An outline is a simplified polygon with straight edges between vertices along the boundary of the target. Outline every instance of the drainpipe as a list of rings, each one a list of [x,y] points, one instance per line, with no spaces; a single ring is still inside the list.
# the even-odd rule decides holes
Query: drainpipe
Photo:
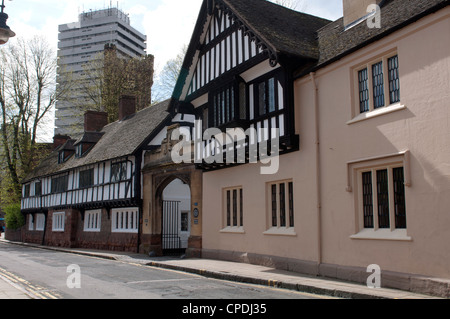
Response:
[[[311,81],[313,85],[314,100],[315,122],[315,134],[316,156],[316,187],[317,221],[317,243],[318,263],[318,267],[322,262],[322,227],[321,223],[322,219],[321,202],[321,174],[320,151],[320,127],[319,114],[318,89],[314,72],[311,72],[310,75]],[[320,271],[318,268],[318,274]]]

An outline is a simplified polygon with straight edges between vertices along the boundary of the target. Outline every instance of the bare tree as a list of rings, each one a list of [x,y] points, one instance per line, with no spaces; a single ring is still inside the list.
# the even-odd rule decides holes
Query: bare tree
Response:
[[[66,74],[72,77],[66,81],[71,81],[76,89],[68,96],[65,102],[71,106],[72,114],[76,116],[80,116],[88,110],[103,111],[108,113],[108,118],[109,122],[115,122],[118,118],[118,102],[121,95],[132,95],[136,97],[137,103],[137,110],[140,110],[151,105],[151,101],[154,67],[154,57],[151,55],[133,58],[123,58],[118,55],[114,45],[106,46],[104,52],[100,53],[91,61],[83,65],[83,73],[76,75],[69,72]]]
[[[293,10],[300,11],[304,11],[306,8],[306,4],[304,0],[273,0],[272,2],[283,6]]]
[[[158,76],[156,80],[153,92],[154,96],[153,103],[160,102],[171,97],[180,73],[181,69],[187,51],[187,47],[188,46],[184,45],[177,57],[168,61],[167,62]]]
[[[54,106],[57,99],[66,93],[68,88],[63,85],[57,87],[55,82],[57,65],[56,54],[43,37],[36,36],[29,40],[20,39],[3,47],[0,53],[0,102],[2,159],[10,182],[9,188],[12,201],[20,200],[21,189],[20,180],[32,170],[34,166],[43,155],[41,146],[38,142],[38,132],[45,118]]]

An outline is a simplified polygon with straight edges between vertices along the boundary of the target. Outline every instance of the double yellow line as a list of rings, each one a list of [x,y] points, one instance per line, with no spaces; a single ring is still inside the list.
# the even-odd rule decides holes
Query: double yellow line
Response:
[[[36,285],[32,284],[26,280],[4,269],[0,268],[0,280],[3,280],[15,288],[21,291],[32,299],[58,299],[62,298],[58,294],[49,292],[46,288]]]

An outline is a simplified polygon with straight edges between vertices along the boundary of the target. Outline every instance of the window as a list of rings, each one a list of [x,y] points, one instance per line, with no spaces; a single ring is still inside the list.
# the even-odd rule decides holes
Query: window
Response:
[[[36,214],[35,217],[35,230],[38,231],[43,231],[45,226],[45,215],[43,214]]]
[[[112,164],[111,169],[111,182],[118,182],[123,181],[127,179],[127,162],[118,162],[120,163],[116,163]]]
[[[68,188],[68,175],[63,175],[65,176],[61,176],[54,178],[52,178],[51,187],[52,194],[61,193],[66,192]]]
[[[268,214],[268,230],[265,234],[295,235],[294,230],[295,223],[294,222],[294,198],[293,181],[281,181],[279,182],[274,182],[267,184]]]
[[[41,196],[42,194],[42,182],[39,181],[35,183],[35,196]]]
[[[240,187],[233,188],[229,188],[224,190],[225,202],[224,211],[225,209],[225,227],[243,227],[243,189]]]
[[[254,95],[257,97],[256,106],[257,104],[257,115],[260,116],[276,111],[276,96],[275,77],[266,80],[254,86],[258,93]]]
[[[28,184],[24,186],[24,192],[23,197],[26,198],[30,197],[30,184]]]
[[[83,155],[83,144],[81,143],[75,146],[75,154],[77,158],[81,158]]]
[[[28,230],[33,231],[35,227],[34,224],[34,217],[33,215],[29,215],[29,226]]]
[[[181,231],[186,232],[190,231],[189,230],[189,212],[183,211],[181,213]]]
[[[404,175],[404,167],[389,167],[379,168],[361,172],[362,186],[363,222],[364,229],[406,229],[406,215]]]
[[[66,162],[73,154],[73,151],[65,150],[60,150],[58,156],[58,164],[62,164]]]
[[[220,90],[214,94],[213,99],[213,106],[214,110],[213,115],[213,125],[217,127],[229,123],[235,119],[235,97],[233,83]]]
[[[87,169],[89,170],[82,171],[80,172],[79,179],[79,188],[85,188],[92,187],[94,184],[94,169]]]
[[[210,109],[210,117],[208,123],[212,127],[218,127],[234,121],[243,120],[247,120],[247,84],[240,78],[235,82],[231,83],[223,87],[214,93],[211,98],[212,104],[212,109]]]
[[[64,232],[65,228],[65,212],[59,212],[57,213],[53,213],[52,230],[55,232]]]
[[[117,209],[112,210],[112,232],[133,233],[137,233],[138,231],[139,219],[139,215],[138,208],[123,208]]]
[[[84,231],[89,232],[99,232],[101,228],[101,210],[95,210],[93,211],[87,211],[85,212],[84,221]]]
[[[359,113],[361,114],[372,111],[400,102],[400,88],[398,55],[390,55],[382,58],[377,61],[373,62],[361,67],[357,70],[358,94]]]

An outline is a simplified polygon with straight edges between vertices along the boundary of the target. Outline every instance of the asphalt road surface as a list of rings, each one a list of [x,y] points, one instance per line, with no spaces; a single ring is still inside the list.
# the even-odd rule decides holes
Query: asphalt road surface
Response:
[[[47,299],[165,299],[192,300],[217,299],[240,300],[306,299],[316,299],[321,297],[315,295],[280,289],[218,280],[181,272],[157,268],[126,262],[109,260],[5,243],[0,243],[0,281],[2,276],[12,279],[32,293],[38,298]],[[186,309],[195,311],[195,308]]]

